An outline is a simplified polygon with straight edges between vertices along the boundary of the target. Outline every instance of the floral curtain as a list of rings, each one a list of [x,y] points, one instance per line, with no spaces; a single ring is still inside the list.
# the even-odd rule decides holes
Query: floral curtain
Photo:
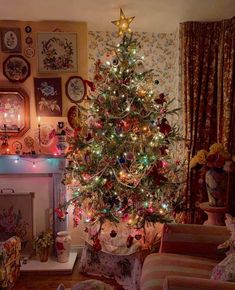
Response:
[[[218,90],[219,103],[218,110],[218,116],[217,135],[219,140],[224,144],[226,149],[234,155],[235,155],[235,16],[230,20],[226,20],[222,21],[222,27],[220,47],[220,58]],[[235,200],[234,196],[235,180],[235,172],[232,172],[229,177],[228,184],[228,203],[230,207],[230,212],[235,216]]]
[[[188,151],[188,162],[196,152],[201,149],[208,150],[209,146],[215,142],[220,142],[225,143],[226,149],[231,149],[233,136],[231,128],[234,123],[234,29],[234,23],[235,17],[230,20],[226,20],[217,22],[188,22],[180,24],[180,41],[181,87],[181,91],[184,107],[185,138]],[[205,188],[204,179],[199,171],[193,171],[188,169],[187,187],[186,192],[187,206],[190,210],[187,217],[187,222],[201,223],[204,217],[202,212],[199,207],[200,202],[207,201],[207,196]]]

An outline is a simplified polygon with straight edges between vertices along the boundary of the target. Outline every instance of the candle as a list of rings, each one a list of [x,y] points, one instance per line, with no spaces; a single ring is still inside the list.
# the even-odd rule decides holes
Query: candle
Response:
[[[19,129],[20,127],[20,122],[21,118],[20,114],[18,114],[17,119],[17,125]]]
[[[38,116],[38,125],[40,125],[41,118],[42,117]]]

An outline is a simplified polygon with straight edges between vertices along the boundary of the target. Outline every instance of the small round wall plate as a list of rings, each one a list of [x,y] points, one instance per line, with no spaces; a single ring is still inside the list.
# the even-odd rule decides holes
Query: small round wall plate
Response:
[[[35,49],[31,47],[27,47],[24,51],[25,56],[29,58],[32,58],[35,54]]]
[[[29,77],[30,73],[30,65],[29,63],[23,56],[19,55],[11,55],[13,56],[9,56],[3,63],[3,73],[6,78],[10,81],[15,82],[23,82]]]
[[[30,26],[26,26],[25,28],[25,32],[28,33],[29,33],[33,30],[32,29]]]
[[[73,76],[69,78],[66,83],[66,94],[68,98],[69,98],[71,102],[76,103],[82,102],[86,94],[86,86],[84,80],[79,76]]]
[[[34,146],[34,139],[30,136],[28,136],[24,138],[24,143],[27,148],[33,148]]]
[[[33,41],[32,37],[28,36],[25,38],[25,43],[29,45],[30,45],[34,42]]]
[[[14,141],[11,146],[12,146],[12,150],[13,152],[18,154],[22,149],[22,147],[23,147],[21,142],[17,141]]]

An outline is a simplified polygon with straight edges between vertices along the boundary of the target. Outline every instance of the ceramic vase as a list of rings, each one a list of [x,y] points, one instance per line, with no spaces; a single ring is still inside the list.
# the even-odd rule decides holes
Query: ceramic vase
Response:
[[[227,177],[227,173],[222,169],[218,168],[212,168],[206,172],[205,179],[207,192],[208,196],[209,204],[211,206],[217,207],[221,207],[225,206],[226,195]]]
[[[60,155],[64,155],[68,146],[68,144],[66,140],[66,136],[64,135],[57,135],[57,144],[56,146]]]
[[[69,233],[70,232],[64,231],[60,231],[62,232],[58,232],[57,235],[56,239],[55,244],[57,255],[58,262],[64,263],[69,261],[70,250],[71,246],[71,237]]]
[[[42,247],[38,250],[40,261],[43,262],[47,262],[48,260],[50,249],[50,247]]]

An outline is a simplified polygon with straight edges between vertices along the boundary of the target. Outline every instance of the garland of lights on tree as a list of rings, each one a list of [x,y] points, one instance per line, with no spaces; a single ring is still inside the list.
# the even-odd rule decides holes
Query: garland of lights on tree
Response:
[[[156,88],[158,84],[153,70],[144,71],[143,57],[138,57],[138,51],[140,44],[130,31],[129,25],[133,18],[126,18],[121,9],[120,19],[112,22],[118,26],[121,39],[119,45],[108,48],[108,54],[113,57],[104,64],[99,60],[97,61],[94,79],[95,85],[95,92],[88,97],[89,108],[86,114],[87,120],[82,128],[77,128],[67,156],[67,164],[64,181],[66,185],[76,184],[77,188],[71,199],[62,204],[56,210],[59,218],[64,219],[68,205],[73,205],[74,224],[78,225],[83,214],[88,224],[100,223],[101,227],[106,220],[116,223],[125,222],[131,227],[138,229],[145,227],[146,222],[165,222],[174,220],[175,215],[182,210],[184,202],[183,198],[180,194],[180,188],[182,181],[179,176],[183,166],[181,162],[172,158],[170,153],[175,142],[180,140],[178,129],[176,125],[171,125],[168,121],[168,115],[177,114],[178,109],[171,109],[172,103],[164,93],[158,93]],[[95,250],[101,250],[98,234],[93,238]],[[131,242],[134,237],[128,237],[127,246],[131,246]],[[118,234],[112,229],[109,236],[114,237]]]

